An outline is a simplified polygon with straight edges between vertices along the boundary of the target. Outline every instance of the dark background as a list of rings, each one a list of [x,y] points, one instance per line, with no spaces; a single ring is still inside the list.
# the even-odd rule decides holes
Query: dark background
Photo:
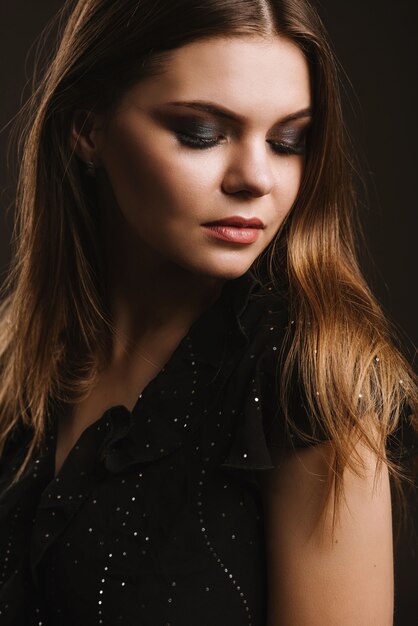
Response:
[[[400,333],[403,349],[411,359],[418,341],[417,259],[417,233],[418,213],[417,190],[418,168],[416,149],[418,141],[417,118],[418,114],[417,81],[417,6],[414,0],[323,0],[317,4],[321,15],[330,33],[334,48],[343,68],[342,77],[347,92],[344,97],[344,106],[349,128],[360,162],[360,170],[370,195],[361,203],[360,212],[369,250],[363,254],[364,271],[384,309]],[[6,151],[10,128],[8,124],[19,109],[23,88],[30,77],[33,64],[33,43],[55,11],[62,6],[62,0],[0,0],[0,81],[3,86],[0,112],[0,271],[3,278],[9,262],[12,214],[6,211],[13,198],[13,189],[6,166]],[[416,540],[405,534],[395,554],[396,572],[396,626],[415,626],[418,622],[418,560]]]

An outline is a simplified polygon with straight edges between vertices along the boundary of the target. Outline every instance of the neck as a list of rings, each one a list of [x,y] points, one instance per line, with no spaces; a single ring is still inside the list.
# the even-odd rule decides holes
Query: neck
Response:
[[[111,316],[118,338],[115,342],[114,351],[114,360],[120,359],[121,353],[126,354],[127,347],[134,352],[143,350],[145,355],[158,363],[159,359],[153,347],[157,334],[163,343],[169,343],[169,337],[176,343],[176,338],[185,335],[192,324],[220,295],[226,279],[193,273],[168,260],[141,240],[118,211],[113,211],[108,213],[107,230],[103,233],[107,283],[107,298]]]

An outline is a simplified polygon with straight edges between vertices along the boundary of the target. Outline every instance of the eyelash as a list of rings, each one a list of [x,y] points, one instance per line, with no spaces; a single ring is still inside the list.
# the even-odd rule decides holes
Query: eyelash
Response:
[[[200,137],[197,135],[186,134],[177,132],[175,133],[178,140],[184,145],[197,149],[205,149],[213,147],[219,144],[219,139],[208,139]],[[294,145],[270,141],[269,143],[277,154],[286,155],[300,155],[304,154],[304,142]]]

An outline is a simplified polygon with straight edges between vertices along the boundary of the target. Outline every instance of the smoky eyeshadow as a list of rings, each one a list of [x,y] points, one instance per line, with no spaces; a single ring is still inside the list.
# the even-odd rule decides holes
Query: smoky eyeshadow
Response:
[[[157,117],[164,126],[173,132],[181,133],[199,136],[200,138],[209,140],[220,135],[229,132],[217,122],[211,121],[207,119],[203,119],[199,116],[193,116],[185,114],[173,114],[161,111],[155,111]],[[296,145],[300,143],[304,140],[310,124],[287,125],[287,124],[278,128],[270,140]]]
[[[161,120],[166,127],[175,132],[189,134],[197,135],[203,138],[213,138],[214,135],[219,135],[221,131],[219,124],[212,123],[195,117],[185,116],[161,115]]]
[[[293,127],[285,127],[280,130],[280,137],[281,141],[285,141],[289,143],[294,143],[296,144],[300,142],[304,139],[308,129],[308,124],[303,126]]]

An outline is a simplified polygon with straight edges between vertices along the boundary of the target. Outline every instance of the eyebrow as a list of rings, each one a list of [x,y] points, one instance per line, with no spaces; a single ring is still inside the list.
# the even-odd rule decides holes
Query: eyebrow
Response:
[[[217,104],[210,102],[198,100],[191,101],[172,101],[165,104],[169,105],[190,107],[188,108],[205,111],[227,119],[242,123],[247,122],[247,118],[231,111],[231,110]],[[296,112],[288,115],[280,119],[279,124],[283,124],[301,119],[306,117],[312,117],[313,113],[313,109],[311,107],[307,107]]]

